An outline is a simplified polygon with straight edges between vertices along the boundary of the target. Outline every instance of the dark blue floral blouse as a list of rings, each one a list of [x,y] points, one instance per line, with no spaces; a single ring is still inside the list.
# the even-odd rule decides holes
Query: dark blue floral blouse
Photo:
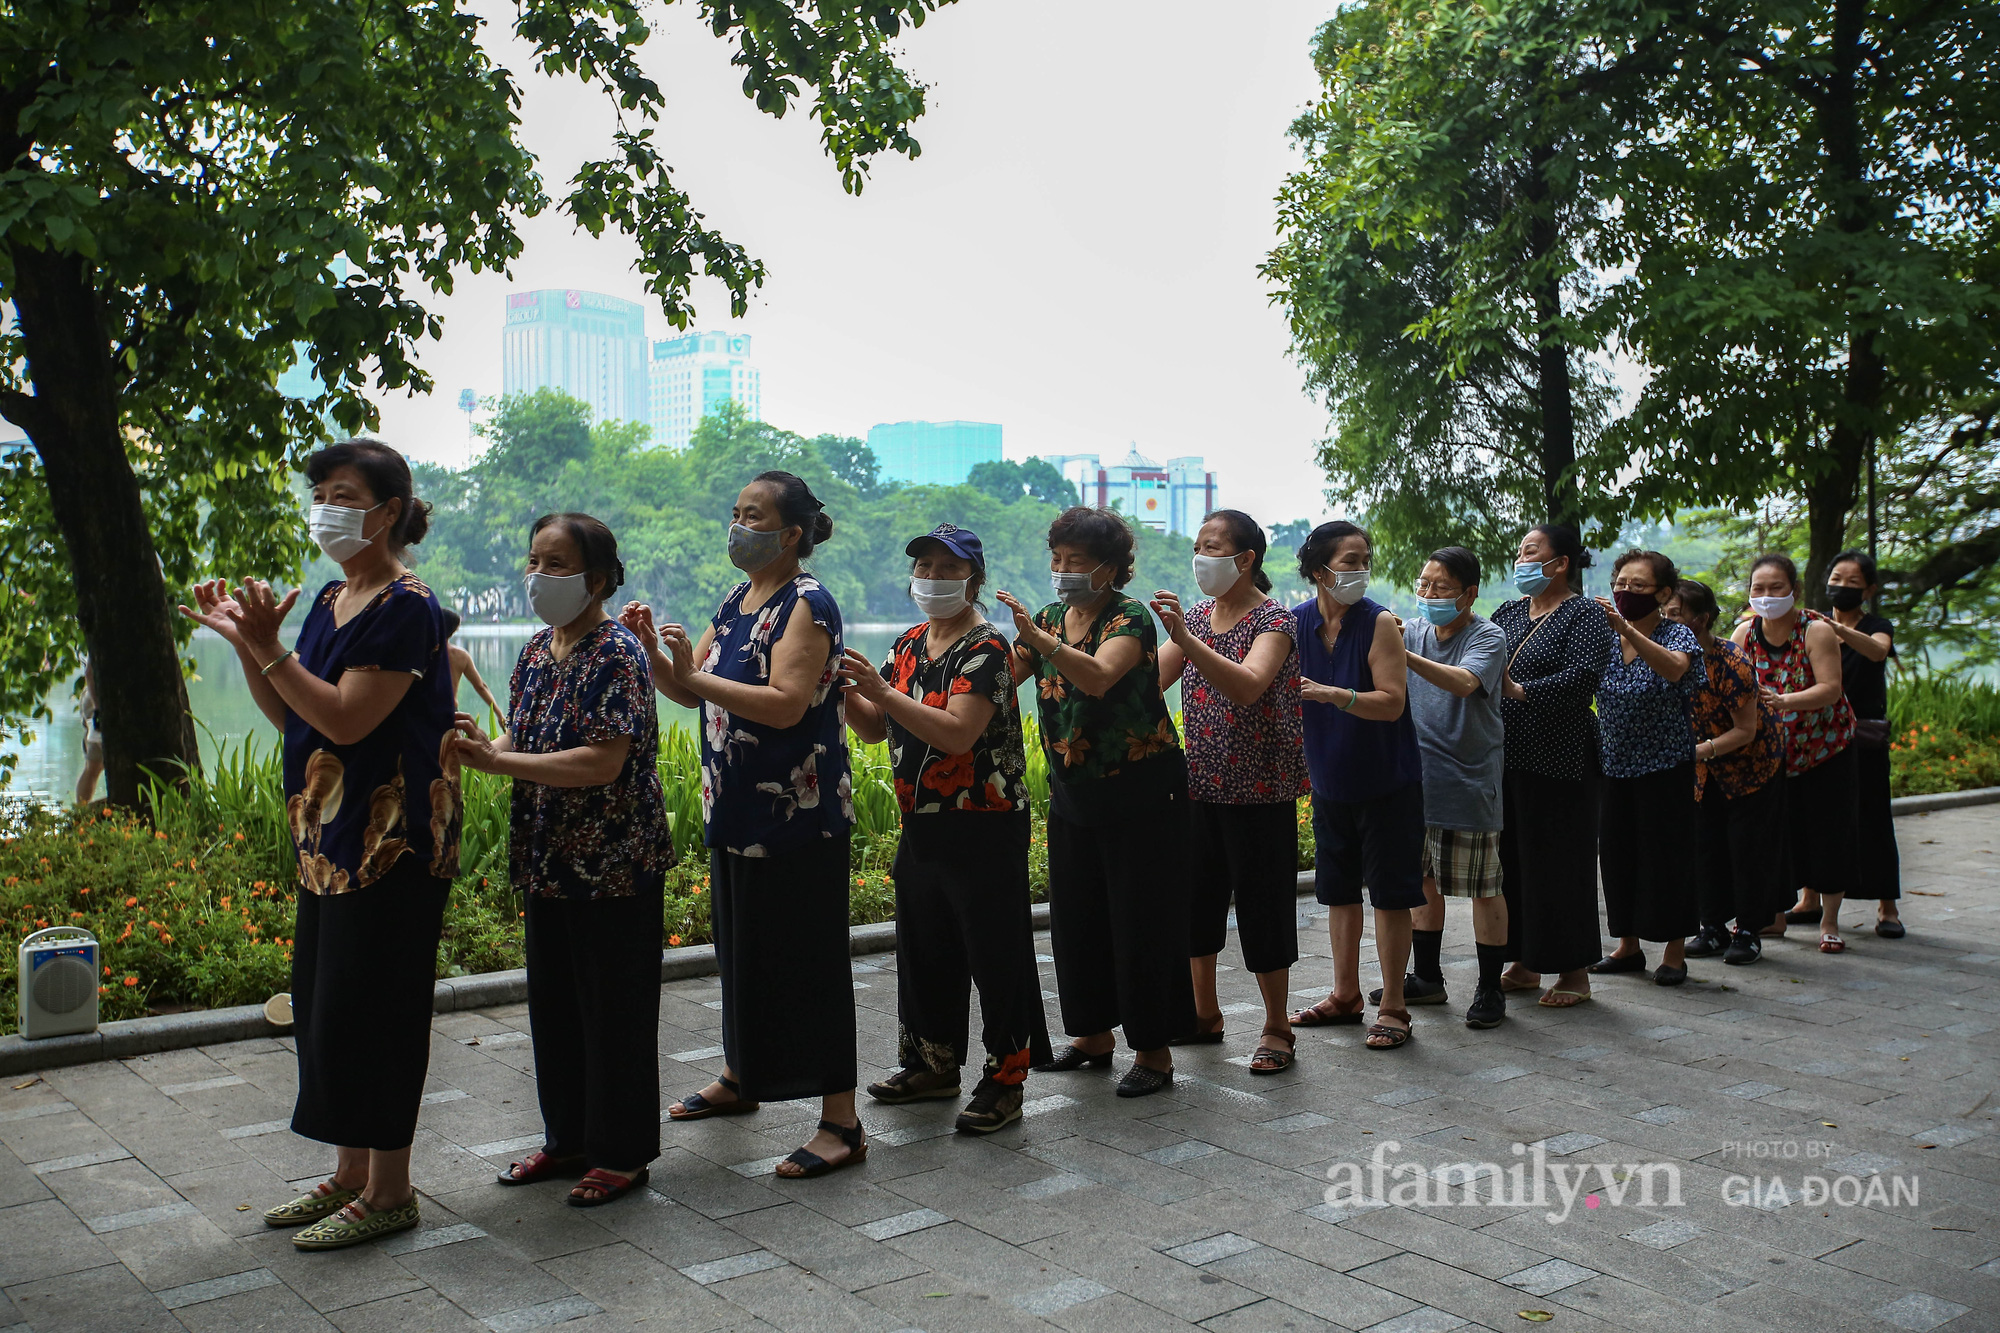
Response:
[[[1691,628],[1662,618],[1649,636],[1658,646],[1690,656],[1689,668],[1676,682],[1667,682],[1637,653],[1629,663],[1623,659],[1622,638],[1614,648],[1597,687],[1603,774],[1616,778],[1638,777],[1694,761],[1694,743],[1691,722],[1691,702],[1695,692],[1706,680],[1702,652]]]
[[[553,657],[551,628],[537,633],[522,649],[510,680],[509,731],[514,750],[524,753],[554,753],[624,736],[632,740],[623,766],[614,781],[601,786],[556,787],[515,778],[512,784],[510,830],[510,877],[515,890],[536,896],[593,899],[659,892],[675,857],[658,768],[658,720],[648,660],[635,635],[609,619],[583,637],[560,662]]]
[[[803,601],[813,622],[830,635],[830,650],[804,718],[794,727],[780,729],[736,716],[711,701],[703,703],[702,800],[708,848],[746,856],[772,856],[796,849],[813,838],[843,838],[849,835],[853,814],[844,704],[836,669],[843,652],[842,621],[834,598],[813,576],[802,572],[754,612],[741,608],[750,585],[746,582],[731,590],[712,619],[713,639],[700,670],[757,687],[770,685],[770,657],[796,606]]]

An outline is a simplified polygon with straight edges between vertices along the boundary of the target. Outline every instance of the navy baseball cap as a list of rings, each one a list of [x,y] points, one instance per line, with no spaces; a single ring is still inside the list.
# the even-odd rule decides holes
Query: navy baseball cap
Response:
[[[977,534],[948,522],[939,524],[929,533],[911,540],[905,548],[905,554],[915,558],[921,546],[925,541],[937,541],[958,557],[968,560],[983,574],[984,570],[983,546]]]

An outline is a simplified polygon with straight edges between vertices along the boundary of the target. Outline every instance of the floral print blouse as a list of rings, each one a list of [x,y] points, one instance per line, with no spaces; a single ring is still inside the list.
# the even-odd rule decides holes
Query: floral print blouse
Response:
[[[1804,774],[1847,748],[1853,738],[1855,717],[1848,698],[1843,693],[1829,706],[1807,713],[1781,712],[1777,716],[1786,747],[1786,770],[1789,777]],[[1817,683],[1805,645],[1805,629],[1810,620],[1823,618],[1818,612],[1802,611],[1793,633],[1785,644],[1773,646],[1764,638],[1762,617],[1753,617],[1745,649],[1759,685],[1781,694],[1801,692]]]
[[[844,719],[844,697],[838,686],[837,667],[843,652],[842,621],[835,599],[811,574],[801,572],[755,611],[741,606],[750,586],[747,581],[734,587],[712,618],[713,638],[700,670],[750,685],[769,686],[771,654],[797,605],[804,604],[810,617],[830,638],[829,651],[804,718],[791,728],[777,728],[740,717],[711,702],[704,702],[702,738],[702,802],[708,848],[758,858],[794,850],[814,838],[843,838],[849,835],[853,814],[849,756]]]
[[[295,645],[301,664],[318,678],[334,684],[347,671],[406,672],[417,678],[385,719],[368,735],[349,745],[335,744],[288,709],[284,731],[283,762],[288,821],[298,856],[301,890],[318,894],[340,894],[368,887],[405,856],[412,856],[434,876],[448,880],[457,877],[463,806],[459,767],[450,742],[456,712],[440,608],[431,590],[411,573],[396,578],[344,625],[335,625],[333,605],[345,582],[328,582],[313,601]]]
[[[1157,635],[1148,608],[1132,598],[1115,595],[1108,598],[1077,647],[1094,656],[1109,640],[1128,636],[1138,638],[1142,650],[1138,663],[1099,698],[1078,689],[1048,658],[1037,655],[1038,714],[1052,782],[1072,787],[1132,773],[1153,762],[1181,760],[1180,742],[1157,679]],[[1035,617],[1038,626],[1066,644],[1065,604],[1057,602],[1043,608]]]
[[[942,710],[953,696],[969,693],[994,702],[993,716],[968,752],[954,755],[941,754],[890,717],[885,718],[896,796],[903,815],[929,815],[948,811],[1027,812],[1024,740],[1006,640],[993,624],[982,621],[964,634],[937,659],[928,657],[928,622],[918,624],[898,637],[881,669],[892,689]]]
[[[1615,645],[1596,689],[1603,774],[1615,778],[1637,777],[1692,762],[1693,750],[1689,702],[1697,686],[1704,680],[1701,648],[1691,628],[1662,617],[1648,637],[1662,648],[1689,655],[1689,667],[1677,681],[1668,682],[1635,652],[1631,662],[1624,661],[1622,641]]]
[[[1696,793],[1699,800],[1707,793],[1711,779],[1721,798],[1733,799],[1754,793],[1778,775],[1784,764],[1784,740],[1776,712],[1760,700],[1753,665],[1743,648],[1727,640],[1717,639],[1713,650],[1704,654],[1705,679],[1690,698],[1694,741],[1713,740],[1734,728],[1734,711],[1748,700],[1757,702],[1758,726],[1750,742],[1740,749],[1712,760],[1696,759]]]
[[[536,896],[593,899],[658,892],[675,856],[658,769],[658,719],[647,658],[635,635],[609,619],[585,635],[560,662],[552,655],[553,629],[540,631],[523,647],[510,680],[508,730],[515,751],[544,755],[626,736],[631,742],[625,761],[615,780],[602,786],[556,787],[515,778],[511,790],[510,875],[515,890]]]
[[[1292,648],[1271,684],[1253,705],[1235,705],[1190,662],[1184,664],[1180,678],[1190,799],[1225,804],[1289,803],[1310,790],[1304,759],[1297,622],[1293,614],[1268,597],[1221,636],[1212,629],[1214,599],[1204,599],[1188,610],[1184,620],[1191,635],[1229,661],[1243,663],[1253,643],[1265,633],[1283,633]]]

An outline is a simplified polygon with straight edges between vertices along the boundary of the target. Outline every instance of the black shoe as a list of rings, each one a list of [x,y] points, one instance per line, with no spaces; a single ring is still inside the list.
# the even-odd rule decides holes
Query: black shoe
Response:
[[[1719,927],[1706,925],[1685,945],[1685,957],[1702,958],[1717,956],[1725,952],[1729,943],[1728,935]]]
[[[883,1080],[868,1086],[865,1091],[874,1099],[889,1104],[902,1104],[925,1099],[955,1099],[960,1093],[959,1073],[956,1069],[947,1074],[925,1069],[900,1069]]]
[[[1876,934],[1882,938],[1896,939],[1903,938],[1906,933],[1904,925],[1898,920],[1888,920],[1884,919],[1877,922],[1874,928]]]
[[[1647,971],[1647,964],[1642,950],[1626,956],[1608,955],[1585,968],[1587,972],[1600,975],[1639,972]]]
[[[1685,983],[1688,977],[1688,969],[1684,966],[1676,968],[1662,964],[1653,974],[1654,983],[1663,986],[1677,986]]]
[[[991,1133],[1022,1118],[1023,1089],[1020,1084],[1004,1085],[989,1077],[983,1077],[971,1098],[956,1118],[957,1132],[981,1134]]]
[[[1430,1004],[1441,1005],[1448,1002],[1447,985],[1441,980],[1433,981],[1420,977],[1414,973],[1406,973],[1404,980],[1404,998],[1406,1004]],[[1368,1003],[1380,1006],[1383,991],[1379,988],[1369,993]]]
[[[1756,932],[1739,929],[1734,932],[1728,948],[1723,957],[1724,963],[1730,965],[1746,965],[1758,961],[1761,956],[1761,942]]]
[[[1504,994],[1497,985],[1492,987],[1476,987],[1474,998],[1465,1015],[1465,1023],[1471,1029],[1489,1029],[1497,1026],[1506,1018],[1506,1003]]]
[[[1796,908],[1786,911],[1783,915],[1787,924],[1798,924],[1817,923],[1822,920],[1822,909],[1816,906],[1808,908]]]
[[[1216,1020],[1216,1026],[1211,1030],[1205,1030],[1199,1027],[1186,1034],[1168,1039],[1172,1046],[1221,1044],[1225,1036],[1224,1028],[1226,1020],[1219,1014]]]
[[[1171,1086],[1173,1081],[1173,1073],[1171,1069],[1163,1071],[1135,1064],[1120,1081],[1116,1090],[1118,1097],[1139,1097],[1149,1095]]]
[[[1049,1061],[1032,1067],[1037,1072],[1070,1072],[1081,1069],[1099,1069],[1111,1067],[1113,1053],[1109,1051],[1096,1055],[1086,1054],[1073,1044],[1064,1049],[1062,1053]]]

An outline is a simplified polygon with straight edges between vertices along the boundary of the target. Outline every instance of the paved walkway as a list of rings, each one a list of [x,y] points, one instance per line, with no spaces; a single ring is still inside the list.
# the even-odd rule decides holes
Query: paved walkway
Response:
[[[1555,1329],[2000,1329],[2000,1161],[1995,1030],[2000,1019],[2000,806],[1901,819],[1911,936],[1896,943],[1856,930],[1847,956],[1823,957],[1794,935],[1749,969],[1698,960],[1681,990],[1624,977],[1601,979],[1595,1003],[1568,1013],[1519,1006],[1500,1030],[1472,1033],[1457,1020],[1471,982],[1469,913],[1455,904],[1447,931],[1452,1010],[1419,1009],[1415,1041],[1393,1054],[1361,1050],[1357,1029],[1301,1034],[1301,1063],[1289,1076],[1252,1078],[1244,1067],[1257,1032],[1250,976],[1223,973],[1232,1031],[1224,1047],[1182,1050],[1172,1092],[1134,1101],[1112,1096],[1115,1074],[1031,1075],[1027,1120],[987,1141],[951,1135],[952,1104],[863,1108],[875,1145],[864,1166],[814,1182],[778,1182],[769,1166],[809,1133],[812,1107],[780,1103],[751,1118],[668,1127],[649,1193],[594,1212],[563,1207],[559,1185],[501,1190],[494,1170],[541,1142],[522,1008],[440,1016],[415,1160],[424,1228],[354,1252],[302,1256],[258,1211],[330,1170],[332,1150],[287,1132],[295,1063],[282,1042],[256,1041],[62,1070],[0,1086],[0,1323],[41,1329],[526,1330],[575,1320],[578,1328],[861,1330],[1373,1330],[1522,1329],[1521,1311],[1548,1311]],[[720,1067],[716,985],[698,980],[666,987],[660,1036],[665,1090],[692,1091]],[[1385,1164],[1431,1168],[1429,1204],[1328,1203],[1329,1169],[1368,1162],[1380,1144]],[[864,1081],[894,1049],[894,961],[856,962]],[[1587,1191],[1557,1223],[1559,1180],[1546,1204],[1490,1201],[1525,1142]],[[1322,921],[1302,919],[1295,986],[1314,999],[1331,976]],[[1812,1175],[1826,1179],[1847,1204],[1798,1197]],[[1446,1183],[1467,1180],[1478,1203],[1434,1201]],[[1673,1205],[1652,1163],[1677,1169],[1682,1197]]]

